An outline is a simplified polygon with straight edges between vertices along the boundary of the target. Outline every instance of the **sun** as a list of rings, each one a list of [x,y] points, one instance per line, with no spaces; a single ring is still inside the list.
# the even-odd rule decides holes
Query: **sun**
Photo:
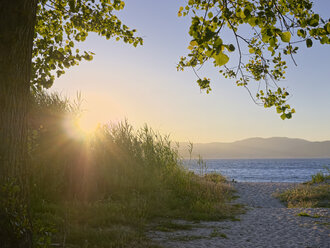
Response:
[[[100,124],[100,122],[99,122],[95,119],[86,115],[83,115],[78,121],[78,127],[80,130],[81,131],[87,134],[89,134],[94,133],[96,129],[97,129]]]
[[[73,118],[74,117],[67,117],[64,122],[63,124],[64,128],[68,135],[72,138],[79,139],[83,139],[89,137],[94,134],[97,129],[100,125],[100,122],[96,119],[91,116],[85,114],[81,116]]]

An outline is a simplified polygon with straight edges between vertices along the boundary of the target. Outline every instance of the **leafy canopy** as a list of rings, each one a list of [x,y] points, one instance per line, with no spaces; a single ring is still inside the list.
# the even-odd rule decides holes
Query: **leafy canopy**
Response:
[[[258,88],[256,95],[253,99],[256,103],[268,108],[275,106],[282,119],[290,119],[295,110],[286,103],[289,95],[287,90],[278,86],[277,82],[285,78],[286,60],[288,56],[295,62],[294,57],[298,50],[299,43],[304,43],[309,48],[313,46],[313,41],[317,41],[323,44],[330,44],[330,20],[325,20],[312,11],[312,3],[308,0],[189,0],[186,6],[179,9],[178,16],[191,16],[191,24],[189,32],[192,39],[188,48],[190,52],[187,57],[181,57],[177,69],[182,70],[187,67],[191,67],[195,70],[196,66],[201,66],[209,60],[213,61],[214,66],[221,68],[219,72],[226,78],[234,78],[238,86],[243,86],[251,93],[248,87],[253,82],[263,82],[263,88]],[[210,79],[206,78],[202,79],[198,77],[197,81],[201,89],[209,93],[211,89],[210,84]],[[225,40],[223,35],[225,28],[232,33],[233,44]],[[229,65],[230,54],[236,51],[238,55],[238,61]]]
[[[65,73],[65,69],[78,64],[82,60],[92,60],[94,53],[86,51],[79,51],[79,49],[74,49],[76,43],[85,41],[90,31],[109,39],[116,36],[116,40],[122,40],[135,46],[143,43],[142,38],[134,36],[135,30],[131,30],[118,19],[114,12],[124,9],[124,2],[120,0],[39,0],[37,7],[37,16],[35,30],[33,49],[32,70],[31,85],[33,89],[48,88],[52,86],[56,75],[58,77]]]

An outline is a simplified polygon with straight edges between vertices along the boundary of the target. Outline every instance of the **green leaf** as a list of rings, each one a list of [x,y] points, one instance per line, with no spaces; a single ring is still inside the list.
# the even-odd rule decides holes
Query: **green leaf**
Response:
[[[231,53],[232,52],[235,50],[235,46],[232,44],[231,43],[228,47],[228,49]]]
[[[262,33],[262,41],[266,43],[269,41],[270,35],[269,37],[266,33]]]
[[[213,45],[215,46],[213,47],[218,47],[222,45],[222,39],[218,37],[217,37]]]
[[[328,22],[325,26],[325,28],[330,35],[330,22]]]
[[[244,15],[247,17],[251,16],[250,15],[251,10],[247,8],[245,8],[244,11]]]
[[[311,39],[307,39],[306,42],[306,44],[308,48],[312,47],[313,43]]]
[[[282,113],[283,112],[281,108],[279,107],[276,108],[277,112],[278,113]]]
[[[205,54],[206,56],[211,57],[213,53],[213,51],[211,49],[210,51],[206,51]]]
[[[220,66],[224,65],[229,61],[229,57],[225,54],[221,52],[220,53],[214,56],[215,61],[218,66]]]
[[[287,117],[285,113],[284,113],[280,116],[282,120],[285,120]]]
[[[282,41],[285,42],[290,42],[291,38],[291,33],[287,31],[288,32],[283,32],[280,36]]]
[[[198,85],[199,83],[200,89],[204,90],[205,88],[207,95],[211,90],[210,83],[210,79],[205,78],[203,79],[198,79],[197,81]]]
[[[269,41],[269,43],[271,47],[275,47],[276,46],[276,42],[275,38],[270,38]]]
[[[314,14],[310,20],[309,21],[309,25],[313,27],[317,27],[319,23],[319,16],[318,14]]]
[[[240,12],[239,13],[239,17],[243,18],[242,19],[246,18],[246,16],[244,12],[242,11]]]
[[[194,40],[190,42],[190,45],[193,46],[197,46],[198,45],[197,41],[194,41]]]
[[[321,44],[327,44],[329,40],[330,39],[326,36],[322,37],[322,39],[320,41]]]
[[[248,20],[249,25],[253,26],[252,27],[256,26],[256,18],[254,17],[250,17]]]
[[[302,37],[305,38],[306,36],[306,31],[302,29],[300,29],[297,31],[297,35]]]
[[[211,12],[210,13],[209,11],[208,16],[210,19],[213,17],[213,13]]]

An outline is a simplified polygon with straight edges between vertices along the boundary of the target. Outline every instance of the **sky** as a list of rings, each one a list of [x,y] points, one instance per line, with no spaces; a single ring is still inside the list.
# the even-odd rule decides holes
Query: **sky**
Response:
[[[125,0],[126,7],[117,14],[127,26],[138,30],[137,34],[144,38],[144,45],[136,48],[128,44],[106,39],[91,33],[86,41],[78,45],[78,48],[96,53],[92,62],[81,62],[79,66],[70,68],[64,75],[57,79],[50,91],[56,91],[73,99],[79,91],[84,99],[83,107],[86,111],[86,119],[102,123],[109,122],[115,123],[127,119],[136,129],[146,124],[163,134],[169,134],[173,141],[191,141],[195,143],[220,142],[230,142],[252,137],[284,137],[299,138],[315,141],[330,140],[330,46],[314,43],[312,48],[302,48],[295,57],[298,67],[290,61],[285,81],[280,82],[280,86],[288,88],[291,96],[289,103],[296,111],[292,119],[282,121],[274,108],[268,109],[255,105],[244,88],[236,86],[234,80],[225,80],[212,65],[203,67],[199,72],[200,76],[211,78],[212,90],[210,95],[200,91],[195,74],[188,68],[183,72],[177,72],[176,67],[180,57],[187,54],[187,47],[191,39],[188,34],[190,18],[177,17],[178,10],[186,1],[174,0]],[[326,0],[314,1],[315,11],[325,18],[329,18],[330,1]]]

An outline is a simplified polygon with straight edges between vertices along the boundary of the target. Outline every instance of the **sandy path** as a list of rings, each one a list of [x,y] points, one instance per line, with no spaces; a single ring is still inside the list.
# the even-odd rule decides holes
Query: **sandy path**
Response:
[[[268,248],[274,247],[287,248],[330,248],[330,209],[321,208],[315,209],[289,209],[282,205],[272,194],[278,190],[283,190],[294,185],[289,183],[234,183],[240,197],[235,202],[244,204],[248,207],[248,211],[239,217],[241,221],[204,222],[196,224],[185,222],[193,225],[194,229],[169,232],[165,232],[155,231],[148,233],[151,238],[165,247],[201,248],[205,247],[230,248],[259,248],[263,247]],[[298,216],[296,215],[301,212],[305,212],[311,215],[319,215],[319,218],[314,218]]]

